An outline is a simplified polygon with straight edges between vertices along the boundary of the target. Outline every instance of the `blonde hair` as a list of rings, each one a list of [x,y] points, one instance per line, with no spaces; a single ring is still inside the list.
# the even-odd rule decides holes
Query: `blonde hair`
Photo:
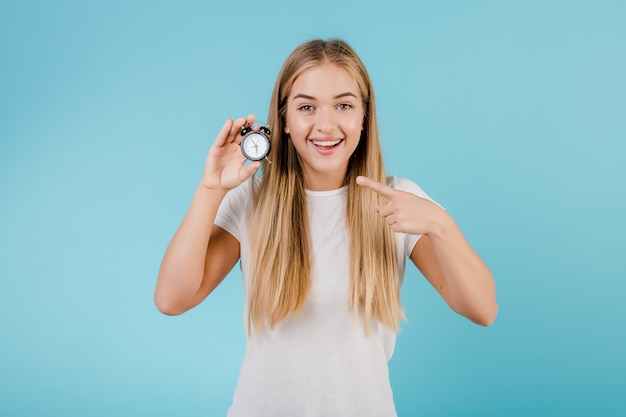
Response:
[[[373,317],[394,330],[399,331],[399,321],[404,317],[400,299],[400,279],[398,275],[397,254],[394,234],[384,220],[373,208],[380,203],[378,194],[356,185],[356,178],[359,174],[384,183],[386,179],[376,120],[374,95],[371,80],[361,60],[350,46],[342,40],[312,40],[297,47],[286,60],[279,74],[273,92],[267,121],[272,132],[272,148],[269,158],[273,163],[263,162],[261,178],[253,189],[253,202],[249,215],[252,255],[252,272],[249,283],[248,304],[248,331],[267,325],[271,328],[287,316],[298,312],[304,305],[311,279],[310,247],[304,178],[300,160],[288,134],[284,133],[288,96],[295,80],[303,71],[326,62],[330,62],[346,70],[357,82],[365,110],[362,135],[358,146],[348,165],[345,182],[348,188],[346,209],[350,246],[351,293],[349,303],[356,317],[363,307],[366,332]]]

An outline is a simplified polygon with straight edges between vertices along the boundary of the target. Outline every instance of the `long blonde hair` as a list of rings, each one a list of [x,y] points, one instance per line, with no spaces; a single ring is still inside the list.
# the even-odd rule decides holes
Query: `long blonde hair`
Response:
[[[252,252],[252,269],[248,291],[248,331],[266,325],[272,328],[288,315],[296,313],[303,307],[310,285],[311,260],[304,177],[300,160],[288,134],[284,133],[288,96],[295,80],[303,71],[326,62],[330,62],[346,70],[357,82],[365,111],[362,135],[358,146],[348,165],[345,182],[348,187],[346,208],[350,246],[351,293],[349,303],[356,317],[363,307],[366,332],[373,317],[397,332],[403,315],[401,303],[395,237],[383,218],[373,210],[381,202],[375,193],[356,185],[356,176],[362,175],[384,183],[386,179],[376,119],[374,94],[370,78],[362,62],[351,47],[342,40],[310,40],[296,48],[286,60],[279,74],[273,91],[268,117],[268,124],[272,132],[272,148],[269,158],[273,163],[263,162],[261,179],[253,189],[253,203],[248,217]]]

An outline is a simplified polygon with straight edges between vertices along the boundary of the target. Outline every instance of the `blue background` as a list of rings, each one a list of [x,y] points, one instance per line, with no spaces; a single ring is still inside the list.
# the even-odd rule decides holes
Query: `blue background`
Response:
[[[275,77],[284,59],[295,46],[310,38],[339,36],[349,41],[364,60],[374,81],[388,172],[415,180],[449,210],[496,276],[500,313],[492,328],[480,328],[450,311],[413,266],[407,272],[403,297],[408,316],[389,365],[399,416],[609,416],[626,414],[625,253],[626,215],[626,5],[619,1],[388,1],[370,5],[362,1],[273,2],[127,1],[4,1],[0,2],[0,410],[2,416],[190,416],[225,415],[233,392],[245,344],[241,280],[238,267],[202,305],[180,317],[163,317],[153,305],[152,295],[162,254],[188,207],[202,171],[205,155],[224,119],[254,113],[264,120]]]

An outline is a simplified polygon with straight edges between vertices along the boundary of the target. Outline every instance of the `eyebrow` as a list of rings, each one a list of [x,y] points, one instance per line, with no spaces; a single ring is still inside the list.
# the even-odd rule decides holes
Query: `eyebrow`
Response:
[[[350,92],[345,92],[335,96],[333,99],[336,99],[346,97],[353,97],[358,99],[358,98],[354,93]],[[293,99],[295,99],[302,98],[310,100],[315,100],[316,98],[315,97],[304,94],[298,94],[293,97]]]

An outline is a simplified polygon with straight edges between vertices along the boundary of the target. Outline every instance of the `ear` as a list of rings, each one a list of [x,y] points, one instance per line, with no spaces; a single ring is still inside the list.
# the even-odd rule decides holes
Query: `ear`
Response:
[[[290,134],[290,132],[289,128],[285,125],[284,129],[284,133],[286,134]]]

